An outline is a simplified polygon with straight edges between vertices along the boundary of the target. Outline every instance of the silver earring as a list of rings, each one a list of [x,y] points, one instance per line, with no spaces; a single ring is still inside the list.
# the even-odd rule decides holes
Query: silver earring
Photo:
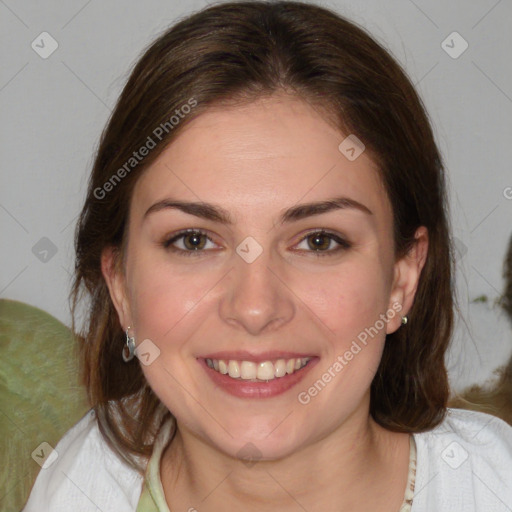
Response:
[[[133,358],[135,354],[135,338],[129,336],[129,331],[131,327],[129,326],[128,325],[126,332],[126,343],[124,347],[123,345],[122,356],[124,361],[127,362],[133,359]]]
[[[407,315],[403,316],[402,316],[401,320],[401,324],[404,325],[406,325],[408,321],[408,319]]]

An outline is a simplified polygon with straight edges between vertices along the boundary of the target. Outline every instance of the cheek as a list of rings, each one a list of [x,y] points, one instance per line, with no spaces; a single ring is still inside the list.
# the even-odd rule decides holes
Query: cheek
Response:
[[[361,257],[358,261],[329,274],[328,279],[323,279],[321,286],[318,280],[306,277],[303,293],[308,294],[308,305],[328,328],[324,343],[325,348],[323,357],[315,374],[306,380],[300,389],[299,402],[324,415],[325,424],[333,428],[354,411],[369,392],[370,387],[381,360],[385,339],[385,323],[380,320],[380,315],[387,313],[388,285],[383,277],[382,266],[369,264],[367,259]],[[311,413],[308,418],[315,418],[318,414]]]
[[[209,308],[207,292],[216,284],[212,276],[198,276],[193,274],[181,275],[174,269],[157,265],[141,265],[132,273],[132,293],[131,300],[133,317],[137,335],[137,343],[148,338],[157,346],[160,352],[157,358],[150,365],[140,365],[149,385],[153,391],[174,415],[180,419],[187,418],[191,411],[198,407],[193,397],[198,393],[187,393],[187,389],[197,389],[191,381],[197,373],[195,359],[190,357],[193,347],[193,340],[204,316],[204,310]]]
[[[152,340],[158,345],[165,340],[175,338],[174,333],[182,331],[187,322],[185,320],[187,316],[192,314],[208,289],[208,279],[202,279],[188,273],[180,273],[164,265],[152,264],[140,265],[133,272],[130,287],[132,291],[131,298],[131,307],[138,338],[148,338]],[[179,339],[186,337],[186,333],[181,332]]]
[[[307,304],[328,328],[335,336],[338,344],[344,344],[350,341],[366,328],[373,326],[381,313],[385,313],[388,302],[388,293],[387,286],[382,277],[382,269],[361,265],[349,265],[330,274],[324,279],[318,279],[318,276],[305,276],[303,292]]]
[[[381,320],[381,315],[388,311],[388,286],[378,269],[354,265],[345,270],[330,274],[328,283],[317,287],[311,282],[309,288],[309,306],[329,329],[326,340],[326,352],[322,364],[314,378],[303,388],[304,392],[315,398],[316,407],[332,409],[334,422],[338,421],[340,415],[347,415],[356,408],[369,388],[381,361],[385,341],[386,323]]]

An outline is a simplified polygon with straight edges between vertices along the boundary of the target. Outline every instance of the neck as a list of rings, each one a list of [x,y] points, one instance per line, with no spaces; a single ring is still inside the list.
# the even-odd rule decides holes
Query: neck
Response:
[[[278,460],[261,460],[251,464],[232,457],[206,442],[178,423],[178,431],[173,441],[164,452],[161,463],[161,480],[170,510],[197,510],[203,512],[222,510],[260,511],[264,510],[297,511],[302,507],[308,511],[331,510],[336,502],[336,510],[351,511],[367,510],[396,511],[400,508],[406,486],[409,454],[409,435],[390,432],[376,424],[370,416],[360,414],[350,418],[328,436],[305,445],[288,456]]]

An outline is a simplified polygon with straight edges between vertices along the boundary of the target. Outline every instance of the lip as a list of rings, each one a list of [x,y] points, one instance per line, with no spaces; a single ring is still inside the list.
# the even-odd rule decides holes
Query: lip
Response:
[[[211,353],[203,356],[199,356],[199,358],[206,359],[212,359],[228,361],[230,360],[243,361],[249,361],[257,363],[281,359],[304,358],[309,357],[313,358],[317,357],[309,353],[302,353],[278,351],[270,351],[259,353],[252,353],[248,351],[223,351],[219,352]]]
[[[271,398],[282,394],[289,390],[303,380],[310,371],[319,361],[319,357],[313,356],[306,366],[292,374],[288,374],[283,377],[276,378],[267,382],[251,382],[240,378],[234,379],[226,375],[220,373],[207,366],[205,358],[197,358],[198,363],[202,366],[208,376],[216,386],[235,397],[246,398]],[[274,356],[270,357],[268,352],[263,359],[258,358],[263,361],[274,359]],[[233,352],[230,352],[230,359],[236,359]],[[206,356],[212,359],[217,359],[217,357]],[[290,357],[301,357],[297,355]],[[277,358],[281,358],[280,354]],[[219,359],[224,359],[220,356]]]

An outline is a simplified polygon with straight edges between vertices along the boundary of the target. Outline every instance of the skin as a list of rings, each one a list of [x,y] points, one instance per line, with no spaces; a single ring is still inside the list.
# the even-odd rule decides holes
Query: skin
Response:
[[[383,430],[369,415],[370,386],[381,359],[386,333],[394,332],[411,306],[426,255],[428,239],[425,227],[418,228],[415,247],[402,260],[395,260],[392,232],[392,211],[376,165],[367,152],[350,162],[337,148],[345,137],[312,107],[298,99],[280,94],[243,106],[209,110],[190,122],[138,181],[131,200],[127,250],[123,270],[117,271],[110,248],[104,251],[101,265],[123,328],[130,325],[138,343],[149,338],[160,350],[160,355],[150,366],[141,365],[150,386],[177,419],[178,433],[161,458],[161,480],[170,510],[215,511],[219,510],[344,511],[377,510],[395,512],[401,507],[407,479],[410,435]],[[195,358],[219,350],[245,350],[260,352],[277,349],[309,353],[321,359],[301,383],[279,396],[265,399],[238,399],[215,387]],[[298,401],[297,394],[308,389],[350,346],[360,332],[374,324],[394,304],[403,307],[307,406]],[[339,209],[281,225],[277,220],[282,211],[298,204],[327,200],[341,195],[366,205],[371,215],[354,208]],[[226,209],[234,219],[231,226],[168,208],[143,216],[149,207],[165,198],[213,203]],[[202,253],[186,257],[163,247],[162,243],[180,230],[190,228],[205,230],[212,241],[203,238]],[[262,246],[263,253],[250,265],[235,252],[238,245],[250,235]],[[327,255],[318,258],[312,234],[323,228],[350,242],[351,246],[335,253],[338,243],[323,239],[318,243]],[[248,467],[236,453],[249,442],[258,448],[259,461]],[[189,238],[176,241],[173,246],[186,250],[195,241]]]

